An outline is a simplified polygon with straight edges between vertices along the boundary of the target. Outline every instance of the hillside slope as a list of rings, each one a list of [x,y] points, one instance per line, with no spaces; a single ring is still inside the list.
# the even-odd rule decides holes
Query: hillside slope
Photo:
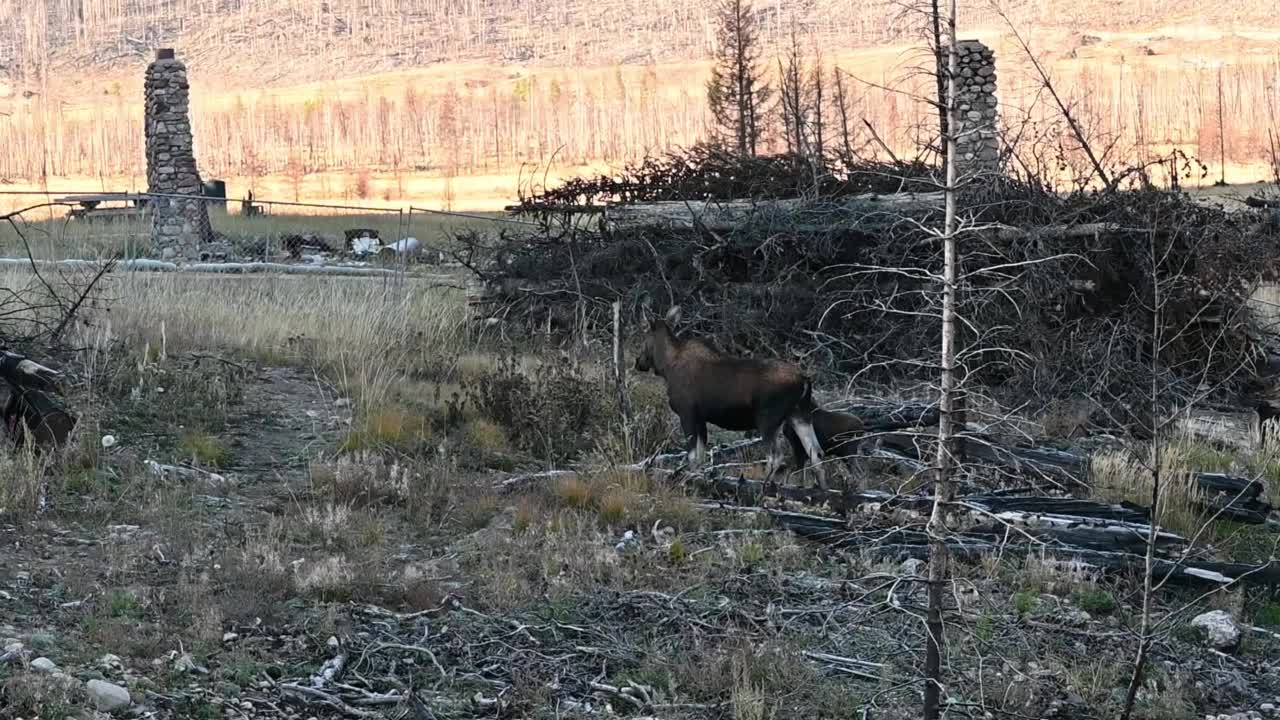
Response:
[[[9,189],[136,189],[143,181],[141,76],[156,47],[174,47],[190,71],[196,152],[203,175],[228,179],[230,193],[282,200],[414,202],[445,207],[500,208],[515,197],[521,184],[581,174],[695,142],[705,136],[708,61],[715,4],[660,0],[241,0],[0,0],[0,184]],[[1037,153],[1075,155],[1002,13],[1020,29],[1088,130],[1116,162],[1163,157],[1176,150],[1232,167],[1229,180],[1255,181],[1272,175],[1270,150],[1280,112],[1280,29],[1269,0],[1198,4],[1192,0],[1006,0],[996,7],[985,0],[962,3],[961,33],[987,42],[996,51],[1003,125]],[[922,17],[902,9],[910,0],[755,0],[769,71],[796,19],[808,52],[821,51],[826,83],[844,77],[850,91],[841,110],[829,92],[823,113],[853,119],[841,146],[875,150],[881,141],[904,156],[916,153],[932,122],[927,79],[919,73]],[[5,195],[0,204],[27,200]]]
[[[715,4],[664,0],[177,0],[0,0],[0,69],[11,83],[28,88],[48,82],[55,87],[96,75],[135,70],[157,46],[176,46],[187,60],[231,86],[251,82],[254,87],[336,79],[447,62],[475,62],[503,65],[602,65],[676,62],[706,57]],[[1000,4],[1019,23],[1046,29],[1132,30],[1191,23],[1243,29],[1275,21],[1270,0],[1237,0],[1206,4],[1193,0],[1014,0]],[[774,0],[756,2],[766,40],[774,43],[786,36],[793,18],[832,51],[907,41],[912,23],[901,21],[903,1],[855,2],[848,0]],[[963,28],[996,28],[1002,23],[990,2],[967,3],[960,22]]]

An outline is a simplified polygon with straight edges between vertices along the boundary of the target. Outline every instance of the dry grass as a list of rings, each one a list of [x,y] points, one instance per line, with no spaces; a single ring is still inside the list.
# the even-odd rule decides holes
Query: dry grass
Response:
[[[217,277],[134,273],[112,277],[106,290],[114,299],[109,313],[90,313],[91,326],[84,330],[86,345],[97,348],[150,346],[170,355],[186,351],[228,352],[268,363],[292,363],[315,368],[371,409],[390,406],[394,388],[405,376],[443,371],[449,357],[464,348],[460,294],[408,279],[403,286],[392,286],[377,278],[308,278],[281,276]],[[0,283],[25,281],[25,273],[13,271],[0,276]]]
[[[1208,518],[1200,506],[1201,494],[1192,474],[1197,471],[1219,469],[1215,467],[1202,467],[1206,459],[1216,459],[1212,451],[1188,438],[1177,438],[1172,443],[1165,445],[1159,459],[1162,482],[1160,501],[1153,514],[1156,524],[1175,532],[1194,536]],[[1153,475],[1148,463],[1140,462],[1127,452],[1114,451],[1096,454],[1090,463],[1094,493],[1100,498],[1112,502],[1125,501],[1148,506],[1151,498]]]
[[[27,515],[37,510],[44,495],[49,476],[50,461],[37,456],[29,450],[14,452],[0,452],[0,515],[11,513],[18,515]]]

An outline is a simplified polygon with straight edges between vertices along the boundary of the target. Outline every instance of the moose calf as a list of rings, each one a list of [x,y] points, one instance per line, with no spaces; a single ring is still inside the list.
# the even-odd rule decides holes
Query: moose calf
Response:
[[[834,456],[846,461],[858,454],[861,443],[855,436],[863,432],[864,424],[858,416],[852,414],[815,408],[812,414],[812,425],[818,442],[824,456]],[[806,448],[790,425],[783,427],[784,436],[790,445],[795,470],[800,470],[804,468],[808,459]]]
[[[817,475],[819,486],[826,488],[825,475],[821,466],[822,449],[810,418],[815,408],[810,380],[796,367],[786,362],[730,356],[718,352],[703,340],[696,338],[678,338],[673,331],[681,316],[680,306],[674,306],[663,317],[652,321],[634,365],[637,371],[654,373],[665,380],[670,407],[679,416],[683,431],[689,439],[689,459],[692,466],[701,467],[705,460],[708,423],[733,431],[757,430],[770,450],[766,474],[769,481],[784,463],[778,448],[778,431],[783,425],[807,453]]]

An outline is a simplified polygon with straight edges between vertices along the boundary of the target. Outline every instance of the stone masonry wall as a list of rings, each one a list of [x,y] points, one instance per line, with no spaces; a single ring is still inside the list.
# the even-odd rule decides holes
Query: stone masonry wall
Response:
[[[145,80],[145,132],[148,188],[151,193],[186,195],[201,195],[202,185],[193,152],[189,110],[189,86],[185,65],[174,58],[172,49],[157,50],[156,58],[147,68]],[[165,258],[192,258],[198,255],[200,246],[213,240],[207,206],[203,201],[172,198],[150,198],[154,250]]]
[[[962,176],[999,172],[999,146],[997,127],[997,108],[995,64],[992,50],[977,40],[957,41],[959,76],[957,86],[959,126],[957,130],[957,170]]]

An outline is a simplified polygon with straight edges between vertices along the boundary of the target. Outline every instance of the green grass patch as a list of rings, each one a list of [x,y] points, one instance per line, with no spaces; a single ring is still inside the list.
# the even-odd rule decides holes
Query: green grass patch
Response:
[[[197,431],[188,431],[181,436],[179,445],[182,452],[185,456],[190,457],[198,466],[219,468],[226,467],[229,463],[232,456],[231,452],[219,438],[208,433]]]
[[[1118,602],[1112,593],[1106,589],[1095,587],[1078,589],[1073,595],[1073,599],[1078,607],[1093,615],[1106,615],[1115,611],[1118,606]]]
[[[1271,628],[1280,628],[1280,603],[1273,602],[1264,605],[1255,612],[1253,618],[1254,623],[1262,627]]]
[[[1023,591],[1015,593],[1013,597],[1013,604],[1016,611],[1021,617],[1029,614],[1034,611],[1039,604],[1039,598],[1033,593]]]

